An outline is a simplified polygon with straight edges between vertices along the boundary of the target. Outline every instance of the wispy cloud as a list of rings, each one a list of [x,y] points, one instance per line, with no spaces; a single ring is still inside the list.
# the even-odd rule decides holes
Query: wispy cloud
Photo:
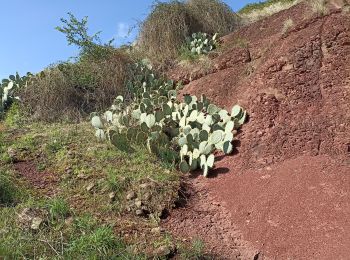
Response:
[[[122,38],[124,39],[128,37],[129,35],[129,25],[125,23],[121,22],[119,22],[117,28],[117,32],[116,37],[118,38]]]

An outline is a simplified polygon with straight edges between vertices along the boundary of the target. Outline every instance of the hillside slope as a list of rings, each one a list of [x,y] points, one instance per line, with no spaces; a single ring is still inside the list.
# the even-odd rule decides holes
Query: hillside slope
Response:
[[[322,15],[314,12],[309,4],[305,2],[256,23],[250,25],[222,39],[224,51],[212,59],[205,68],[193,65],[191,71],[180,66],[167,73],[171,78],[185,82],[183,93],[198,95],[205,94],[218,105],[229,108],[237,102],[249,111],[250,118],[238,137],[240,143],[236,155],[225,158],[218,162],[213,174],[218,178],[201,181],[215,198],[222,202],[230,213],[233,222],[238,225],[246,239],[252,242],[268,257],[279,259],[348,259],[350,251],[350,84],[350,14],[346,8],[341,9],[339,5],[331,5],[328,13]]]

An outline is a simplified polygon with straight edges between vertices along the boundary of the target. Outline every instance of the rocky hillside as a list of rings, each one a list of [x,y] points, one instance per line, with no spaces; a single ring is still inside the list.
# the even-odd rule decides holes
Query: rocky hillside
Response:
[[[325,14],[314,13],[309,3],[302,3],[242,29],[223,38],[223,47],[225,51],[212,60],[209,68],[196,67],[190,71],[179,67],[168,73],[175,79],[188,83],[183,92],[198,95],[204,93],[217,103],[225,107],[230,107],[237,102],[250,111],[250,123],[245,126],[240,137],[242,145],[239,151],[247,166],[256,166],[268,164],[303,155],[327,155],[348,157],[350,150],[350,65],[350,13],[343,9],[332,8]]]
[[[302,3],[245,27],[222,39],[222,50],[208,60],[189,65],[180,65],[167,73],[171,78],[186,83],[182,92],[198,95],[205,94],[216,103],[227,108],[238,102],[250,113],[249,122],[244,126],[238,138],[240,143],[236,155],[221,159],[214,173],[217,178],[200,181],[213,197],[230,212],[230,218],[242,232],[244,239],[252,242],[261,252],[258,256],[264,255],[273,259],[348,259],[350,240],[350,112],[350,8],[340,1],[332,1],[326,6],[314,6],[307,0]],[[215,241],[208,239],[215,249]],[[192,225],[201,225],[195,219]],[[189,223],[186,232],[192,231]],[[226,243],[221,240],[220,247]]]

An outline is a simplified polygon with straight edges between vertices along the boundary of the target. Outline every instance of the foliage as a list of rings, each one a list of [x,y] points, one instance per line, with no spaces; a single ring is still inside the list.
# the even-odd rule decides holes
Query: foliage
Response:
[[[196,55],[207,54],[211,51],[217,48],[217,35],[219,34],[214,34],[214,36],[211,36],[206,33],[202,33],[201,32],[197,33],[193,33],[191,38],[187,38],[187,47],[191,52],[192,54]]]
[[[15,100],[20,98],[14,95],[20,89],[27,86],[28,83],[31,79],[33,75],[32,74],[28,72],[26,76],[19,76],[18,72],[17,71],[16,75],[10,75],[8,79],[3,79],[0,84],[0,94],[1,98],[0,107],[0,119],[4,114],[6,110],[8,110],[11,105],[14,101]]]
[[[101,140],[107,139],[114,145],[122,150],[128,151],[131,142],[146,143],[149,151],[158,154],[163,153],[164,149],[179,151],[180,162],[179,167],[182,172],[187,172],[201,168],[205,177],[208,175],[208,170],[214,167],[214,157],[213,152],[217,149],[229,155],[233,150],[232,142],[234,138],[233,130],[237,130],[246,120],[247,113],[238,105],[234,106],[230,112],[220,108],[210,102],[203,94],[199,101],[195,96],[185,95],[182,103],[177,98],[177,93],[170,84],[157,80],[152,73],[145,82],[143,75],[139,75],[141,80],[132,86],[133,90],[131,102],[124,102],[123,96],[118,96],[110,109],[101,116],[93,113],[91,121],[96,130],[95,136]]]
[[[141,25],[139,38],[137,46],[144,51],[145,55],[154,62],[152,63],[169,61],[177,57],[180,49],[186,42],[186,38],[197,32],[206,32],[212,34],[217,32],[224,35],[234,30],[238,23],[236,14],[225,4],[221,1],[217,0],[194,0],[182,2],[174,0],[166,3],[161,2],[157,2],[153,7],[150,14]]]
[[[63,24],[62,26],[57,26],[56,29],[66,35],[67,40],[69,45],[76,45],[80,50],[80,57],[89,57],[95,59],[103,59],[109,56],[113,51],[112,42],[115,40],[113,39],[103,45],[99,36],[101,32],[94,33],[93,35],[89,35],[87,25],[88,21],[88,17],[85,17],[80,20],[77,19],[72,13],[68,12],[69,19],[62,18],[60,19]]]

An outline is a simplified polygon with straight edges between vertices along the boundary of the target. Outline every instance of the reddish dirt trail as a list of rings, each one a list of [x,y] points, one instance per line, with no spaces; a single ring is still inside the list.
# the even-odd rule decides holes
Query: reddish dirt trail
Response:
[[[238,103],[248,110],[250,118],[239,135],[238,154],[219,160],[213,173],[216,178],[205,179],[201,177],[193,181],[193,189],[201,194],[204,189],[207,201],[216,201],[224,208],[215,210],[232,225],[232,230],[228,227],[223,239],[216,229],[220,222],[203,235],[204,223],[196,224],[195,212],[179,217],[173,214],[168,226],[177,234],[189,235],[198,233],[208,243],[222,256],[230,252],[229,244],[238,250],[234,242],[222,242],[228,237],[240,234],[239,241],[250,241],[250,247],[262,253],[256,259],[268,258],[275,259],[350,259],[350,13],[333,6],[327,15],[319,16],[311,11],[307,1],[256,23],[223,38],[224,52],[213,59],[211,68],[197,68],[190,72],[180,67],[175,68],[167,73],[172,79],[181,80],[187,84],[182,92],[197,95],[204,93],[214,102],[226,108]],[[288,19],[293,20],[293,26],[283,33],[283,24]],[[174,228],[170,223],[185,222],[181,230]],[[204,201],[199,208],[212,207]],[[242,254],[241,259],[253,259]]]

